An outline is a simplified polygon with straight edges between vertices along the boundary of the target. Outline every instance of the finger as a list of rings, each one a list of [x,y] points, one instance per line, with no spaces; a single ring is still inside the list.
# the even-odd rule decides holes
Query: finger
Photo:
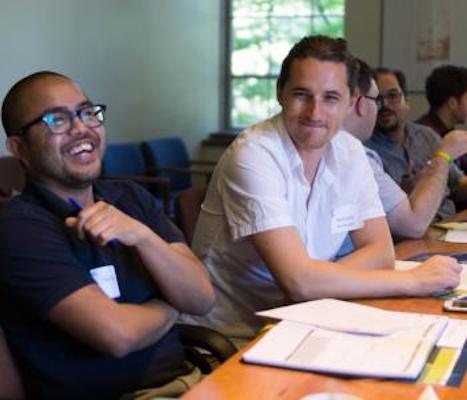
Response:
[[[78,219],[75,217],[69,217],[65,219],[65,223],[68,227],[72,228],[76,227],[78,223]]]
[[[111,222],[107,220],[102,220],[100,223],[93,225],[93,227],[89,229],[86,226],[86,231],[89,235],[100,243],[102,242],[102,233],[111,229],[113,230],[112,226],[113,226]]]

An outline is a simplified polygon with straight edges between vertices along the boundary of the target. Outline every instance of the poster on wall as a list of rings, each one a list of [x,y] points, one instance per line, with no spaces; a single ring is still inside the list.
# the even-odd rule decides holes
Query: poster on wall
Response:
[[[382,9],[382,28],[381,65],[387,67],[401,70],[407,77],[409,92],[424,92],[425,79],[434,67],[445,64],[467,65],[467,53],[465,19],[467,15],[467,2],[463,0],[383,0]]]

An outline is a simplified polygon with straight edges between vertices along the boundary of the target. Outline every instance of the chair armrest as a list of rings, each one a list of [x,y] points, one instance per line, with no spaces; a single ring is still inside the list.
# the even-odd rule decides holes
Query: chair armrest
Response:
[[[217,165],[217,161],[198,160],[191,160],[188,162],[192,165],[200,165],[214,167]]]
[[[225,361],[232,355],[237,352],[237,348],[233,344],[228,338],[219,332],[207,327],[187,324],[177,324],[181,340],[184,345],[195,346],[207,350],[211,353],[221,362]]]
[[[163,203],[163,210],[166,215],[169,215],[170,211],[170,179],[164,177],[144,176],[135,176],[128,175],[124,176],[102,176],[101,179],[112,180],[129,180],[140,183],[143,183],[147,185],[154,195],[159,188],[161,195]]]
[[[151,175],[156,174],[162,172],[167,172],[179,174],[192,175],[201,175],[205,177],[206,181],[207,184],[212,176],[213,170],[200,170],[188,168],[176,167],[158,167],[156,168],[149,168],[147,169],[147,173]]]

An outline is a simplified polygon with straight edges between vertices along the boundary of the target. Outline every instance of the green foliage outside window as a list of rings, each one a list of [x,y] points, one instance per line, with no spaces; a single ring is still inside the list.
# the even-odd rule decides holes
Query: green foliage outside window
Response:
[[[335,37],[344,37],[344,14],[345,0],[231,0],[231,15],[230,94],[230,125],[234,127],[242,127],[264,119],[278,111],[276,96],[275,83],[282,61],[294,43],[304,36],[312,34],[323,34]]]

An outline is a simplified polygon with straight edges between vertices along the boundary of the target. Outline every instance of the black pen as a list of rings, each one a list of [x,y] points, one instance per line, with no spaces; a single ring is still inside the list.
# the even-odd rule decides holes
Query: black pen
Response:
[[[73,206],[76,211],[76,212],[80,212],[82,209],[81,205],[72,197],[69,197],[68,199],[69,203]],[[112,247],[113,248],[117,248],[115,247],[119,244],[118,243],[117,239],[113,239],[108,242],[108,245]]]

